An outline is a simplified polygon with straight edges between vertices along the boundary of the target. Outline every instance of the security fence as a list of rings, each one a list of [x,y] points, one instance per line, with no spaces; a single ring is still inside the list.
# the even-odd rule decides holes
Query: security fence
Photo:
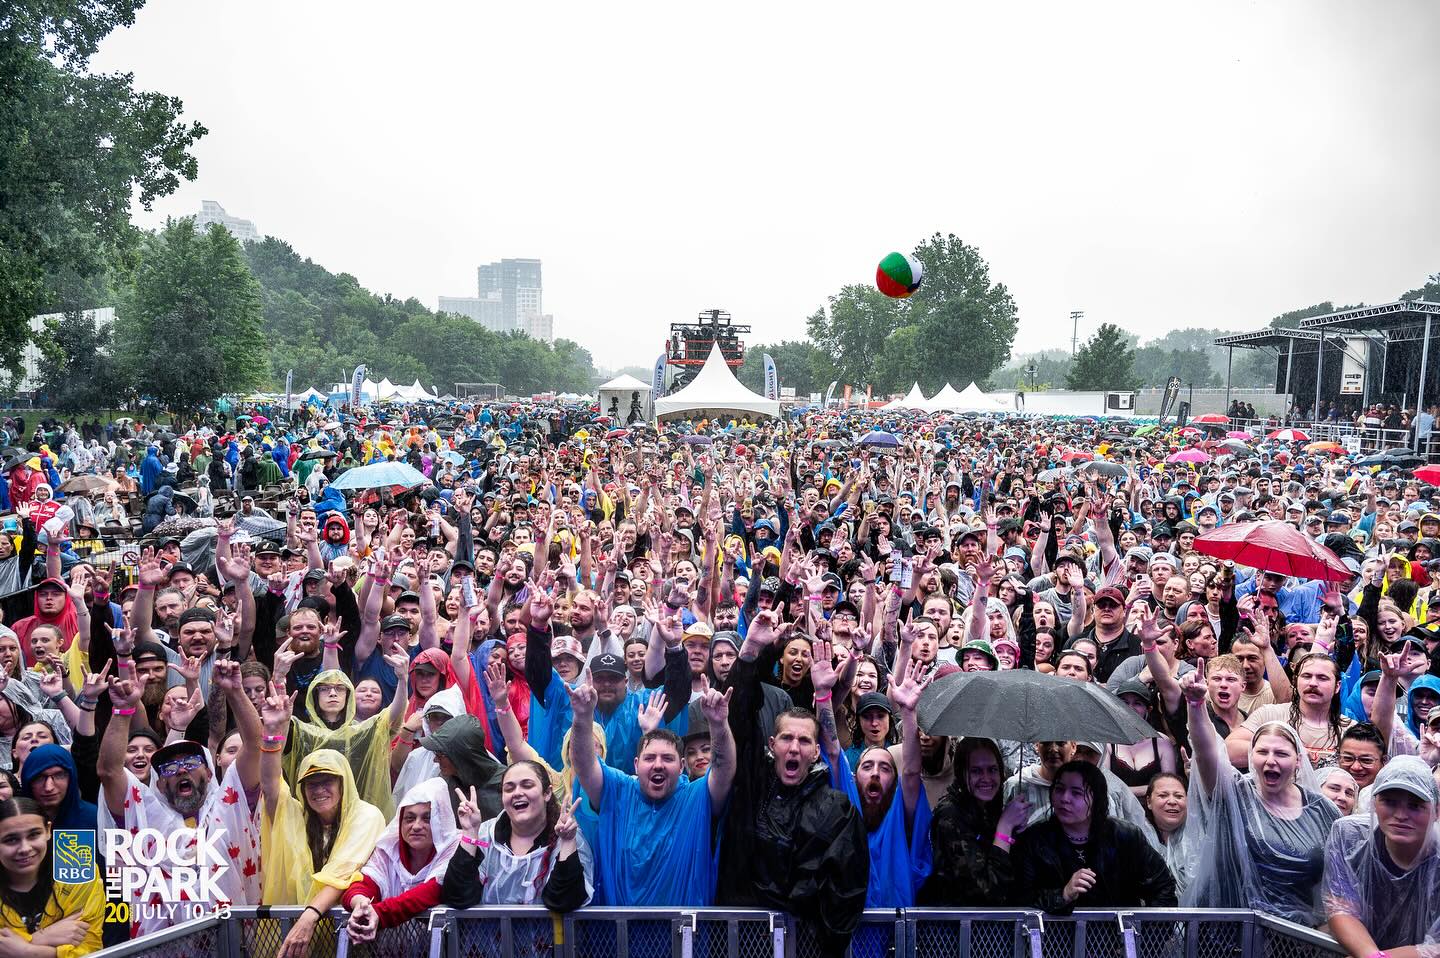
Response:
[[[830,958],[809,928],[783,913],[753,910],[588,908],[561,917],[538,907],[489,907],[458,911],[440,908],[398,927],[381,931],[373,942],[352,942],[345,930],[346,914],[337,909],[316,925],[307,954],[343,958],[613,958]],[[1031,910],[867,909],[849,950],[851,958],[1277,958],[1325,958],[1346,953],[1332,938],[1310,929],[1246,910],[1139,909],[1123,911],[1083,910],[1064,917]],[[233,908],[229,918],[202,918],[99,952],[106,958],[215,956],[219,958],[275,958],[302,908]]]

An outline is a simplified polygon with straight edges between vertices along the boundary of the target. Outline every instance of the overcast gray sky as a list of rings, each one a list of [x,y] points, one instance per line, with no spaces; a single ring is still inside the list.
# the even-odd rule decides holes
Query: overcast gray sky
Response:
[[[978,247],[1019,304],[1018,352],[1069,345],[1071,308],[1087,311],[1081,337],[1106,320],[1149,338],[1183,325],[1252,329],[1276,313],[1322,300],[1384,302],[1440,268],[1440,2],[1241,2],[809,3],[442,3],[149,0],[133,28],[107,39],[95,66],[134,71],[139,86],[176,95],[211,131],[197,149],[201,174],[140,222],[195,212],[210,198],[332,270],[354,273],[367,288],[436,305],[438,295],[474,295],[476,265],[510,255],[544,259],[545,306],[559,335],[580,341],[605,366],[653,362],[669,324],[716,305],[754,326],[753,342],[803,337],[805,317],[843,284],[872,282],[877,259],[939,230]]]

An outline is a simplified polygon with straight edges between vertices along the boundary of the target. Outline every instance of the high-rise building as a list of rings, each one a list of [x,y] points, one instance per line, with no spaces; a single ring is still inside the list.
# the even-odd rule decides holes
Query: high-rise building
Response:
[[[230,215],[217,201],[205,200],[200,213],[196,215],[194,221],[197,229],[204,229],[217,222],[242,243],[249,241],[258,241],[264,238],[253,221]]]
[[[503,259],[498,262],[480,266],[477,271],[479,297],[484,298],[493,293],[499,293],[502,305],[502,316],[509,329],[520,329],[521,317],[527,312],[542,313],[542,270],[541,261],[537,259]]]
[[[505,259],[477,267],[477,297],[439,297],[439,310],[467,316],[491,331],[500,332],[521,331],[536,339],[553,342],[553,317],[543,312],[541,260],[536,259]]]

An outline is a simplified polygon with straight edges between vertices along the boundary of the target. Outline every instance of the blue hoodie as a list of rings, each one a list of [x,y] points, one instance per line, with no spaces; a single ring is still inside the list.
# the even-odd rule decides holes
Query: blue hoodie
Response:
[[[1342,701],[1342,714],[1357,722],[1369,722],[1368,713],[1363,703],[1362,694],[1363,686],[1367,684],[1378,684],[1383,674],[1378,670],[1371,670],[1363,675],[1351,688]]]
[[[1416,689],[1426,689],[1440,697],[1440,678],[1426,674],[1415,679],[1406,697],[1407,705],[1406,723],[1412,734],[1418,739],[1421,736],[1415,708],[1414,697]]]
[[[147,496],[155,491],[156,483],[163,471],[163,464],[158,455],[158,446],[150,445],[147,454],[141,465],[140,476],[140,491]]]
[[[66,793],[52,820],[52,827],[59,829],[85,829],[92,830],[97,827],[98,813],[97,805],[81,800],[77,768],[69,750],[53,743],[36,747],[30,752],[23,765],[21,773],[22,790],[27,797],[34,798],[30,785],[42,772],[58,767],[67,772],[70,778]]]

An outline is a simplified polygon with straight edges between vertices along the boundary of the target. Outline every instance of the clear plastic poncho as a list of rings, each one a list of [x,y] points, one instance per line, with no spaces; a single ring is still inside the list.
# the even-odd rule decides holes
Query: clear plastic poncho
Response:
[[[1332,828],[1325,850],[1323,900],[1326,916],[1346,915],[1362,923],[1380,950],[1416,946],[1421,958],[1440,958],[1440,821],[1432,820],[1422,853],[1410,869],[1402,869],[1394,863],[1374,813],[1341,818]],[[1400,768],[1399,775],[1433,795],[1435,790],[1429,767],[1416,757],[1397,757],[1391,761]]]
[[[1296,818],[1276,816],[1263,802],[1251,773],[1242,773],[1228,764],[1221,744],[1213,791],[1206,791],[1197,768],[1191,768],[1189,818],[1202,829],[1206,837],[1190,867],[1188,885],[1181,902],[1183,907],[1253,909],[1314,928],[1324,920],[1319,894],[1326,840],[1332,824],[1340,817],[1338,809],[1319,791],[1305,750],[1293,729],[1279,723],[1269,723],[1257,731],[1256,738],[1281,731],[1290,739],[1299,759],[1296,784],[1301,791],[1301,807]]]
[[[292,718],[289,748],[284,756],[284,774],[287,781],[294,782],[297,768],[306,756],[319,749],[334,749],[348,760],[361,799],[376,807],[388,819],[394,812],[389,764],[392,732],[391,713],[388,705],[376,714],[357,723],[354,686],[347,674],[337,670],[326,670],[317,675],[306,691],[306,704],[313,721]],[[347,692],[343,721],[338,728],[330,729],[320,722],[316,702],[319,686],[328,684],[342,685]]]

